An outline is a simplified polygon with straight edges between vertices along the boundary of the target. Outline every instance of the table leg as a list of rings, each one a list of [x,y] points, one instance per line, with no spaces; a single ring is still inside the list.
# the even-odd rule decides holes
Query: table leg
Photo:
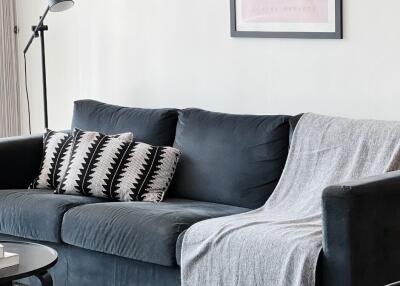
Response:
[[[47,271],[42,274],[38,275],[35,276],[41,281],[42,286],[53,286],[53,281],[51,276]]]

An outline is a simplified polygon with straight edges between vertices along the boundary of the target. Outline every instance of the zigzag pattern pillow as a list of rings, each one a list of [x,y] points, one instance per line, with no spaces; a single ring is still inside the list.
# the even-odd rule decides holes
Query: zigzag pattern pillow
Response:
[[[71,152],[72,142],[72,136],[66,133],[52,131],[47,128],[43,138],[43,157],[40,169],[40,173],[38,177],[34,180],[30,186],[30,188],[35,189],[56,189],[60,183],[65,172],[67,168],[68,163]]]
[[[43,156],[39,176],[31,183],[30,188],[33,189],[47,189],[56,190],[61,182],[66,172],[71,155],[73,139],[73,136],[69,134],[61,132],[56,132],[48,129],[47,128],[43,138]],[[134,138],[132,133],[125,133],[112,136],[113,137],[132,142]]]
[[[171,147],[157,147],[142,143],[129,142],[96,134],[75,130],[74,135],[74,142],[71,157],[67,171],[57,192],[61,194],[79,194],[87,196],[94,196],[107,198],[114,201],[139,201],[158,202],[162,201],[174,174],[180,155],[180,151]]]

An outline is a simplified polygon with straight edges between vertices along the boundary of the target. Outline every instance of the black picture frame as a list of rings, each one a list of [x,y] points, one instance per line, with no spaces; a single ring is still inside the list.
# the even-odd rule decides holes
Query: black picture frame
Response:
[[[343,5],[342,0],[335,0],[335,32],[276,32],[264,31],[266,32],[254,31],[238,31],[236,21],[236,0],[230,0],[230,9],[231,31],[231,37],[256,38],[289,38],[312,39],[343,39]]]

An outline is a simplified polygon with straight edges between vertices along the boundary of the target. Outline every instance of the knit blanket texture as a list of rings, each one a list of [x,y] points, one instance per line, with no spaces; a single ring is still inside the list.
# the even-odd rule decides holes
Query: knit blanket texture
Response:
[[[256,210],[241,214],[207,220],[195,224],[187,230],[183,240],[181,263],[182,286],[315,286],[316,265],[322,248],[322,192],[328,186],[341,183],[398,169],[400,165],[400,122],[350,119],[324,116],[307,112],[299,121],[293,135],[287,162],[277,187],[264,206]]]

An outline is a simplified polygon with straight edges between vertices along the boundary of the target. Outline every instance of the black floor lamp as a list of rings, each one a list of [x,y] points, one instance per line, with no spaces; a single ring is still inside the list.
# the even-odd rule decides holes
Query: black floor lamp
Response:
[[[44,32],[48,30],[48,26],[44,25],[44,21],[49,11],[54,12],[59,12],[64,11],[70,8],[74,5],[74,0],[48,0],[48,6],[43,14],[40,18],[38,25],[32,27],[33,33],[24,51],[24,56],[25,60],[26,55],[32,43],[35,38],[40,37],[41,39],[41,45],[42,67],[43,93],[44,113],[44,122],[45,128],[48,128],[48,118],[47,95],[47,88],[46,71],[45,48],[44,36]],[[26,60],[24,64],[26,65]]]

